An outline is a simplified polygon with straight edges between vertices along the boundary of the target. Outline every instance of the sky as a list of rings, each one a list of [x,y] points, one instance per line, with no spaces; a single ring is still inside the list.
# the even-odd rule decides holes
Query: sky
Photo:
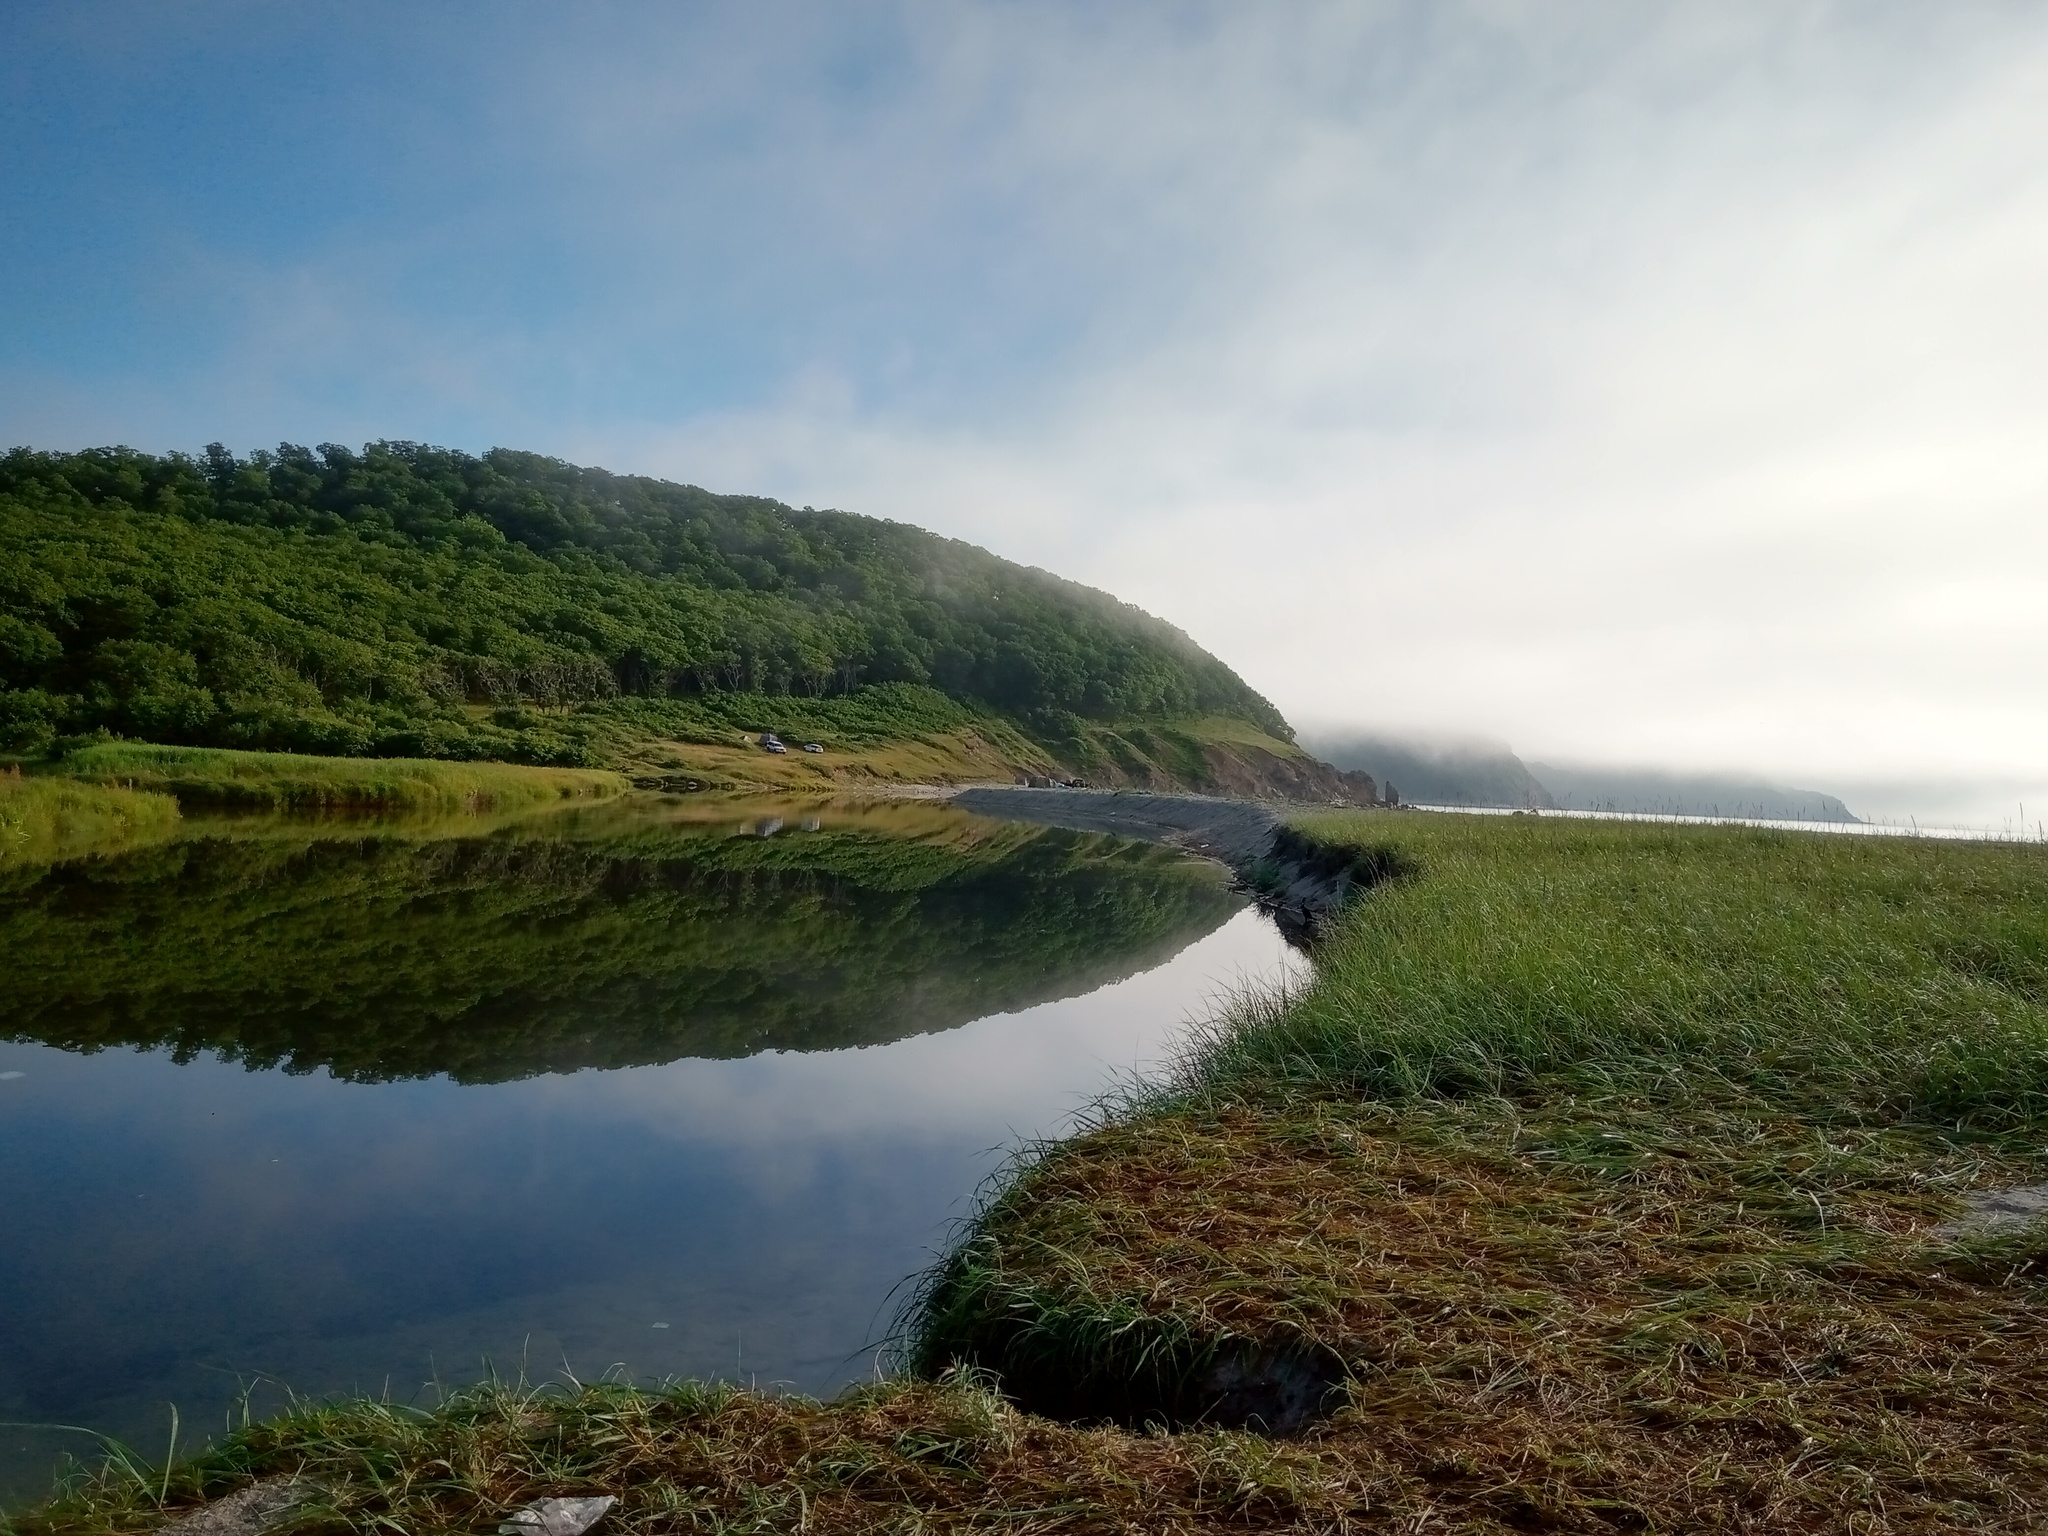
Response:
[[[0,440],[56,449],[119,442],[154,450],[396,439],[531,449],[605,467],[910,521],[1110,590],[1184,627],[1303,725],[1490,737],[1534,759],[1748,772],[1839,794],[1868,815],[2035,822],[2048,808],[2048,9],[2036,4],[1418,0],[1418,4],[893,2],[280,4],[273,0],[12,0],[0,92]]]

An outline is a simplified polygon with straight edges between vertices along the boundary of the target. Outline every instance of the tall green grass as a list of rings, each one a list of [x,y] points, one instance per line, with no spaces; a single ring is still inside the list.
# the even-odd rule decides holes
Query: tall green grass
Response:
[[[1294,822],[1312,848],[1401,872],[1365,893],[1318,943],[1314,977],[1289,995],[1242,996],[1201,1032],[1166,1077],[1106,1102],[1079,1136],[1023,1152],[907,1308],[904,1341],[912,1370],[984,1369],[1038,1410],[1173,1424],[1236,1411],[1220,1386],[1291,1358],[1305,1388],[1342,1376],[1310,1441],[1330,1464],[1384,1467],[1387,1488],[1428,1489],[1432,1528],[1478,1531],[2037,1532],[2047,1504],[2048,1226],[1957,1233],[1969,1192],[2040,1183],[2048,1165],[2048,848],[1535,818],[1312,813]]]
[[[85,747],[66,756],[57,767],[66,778],[165,793],[187,804],[273,809],[407,811],[458,808],[499,810],[572,798],[601,798],[623,792],[627,785],[621,775],[599,770],[530,767],[514,764],[390,758],[348,758],[112,742]]]
[[[123,788],[8,775],[0,777],[0,868],[48,863],[89,853],[117,851],[172,834],[179,820],[179,804],[167,795]]]
[[[1318,951],[1314,981],[1295,997],[1243,1000],[1204,1032],[1168,1091],[1289,1096],[1330,1091],[1375,1098],[1548,1091],[1645,1093],[1676,1083],[1724,1087],[1810,1114],[1924,1118],[1951,1124],[2018,1124],[2048,1115],[2048,848],[1569,820],[1319,813],[1295,823],[1313,841],[1389,854],[1414,872],[1368,893]]]

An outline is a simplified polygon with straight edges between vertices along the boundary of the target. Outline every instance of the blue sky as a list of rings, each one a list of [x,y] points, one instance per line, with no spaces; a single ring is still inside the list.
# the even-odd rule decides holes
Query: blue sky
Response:
[[[1301,720],[1504,737],[1532,757],[1747,769],[1832,788],[1869,811],[2008,817],[2031,792],[2048,808],[2048,377],[2048,13],[2024,4],[1345,4],[94,4],[12,5],[0,72],[0,439],[52,447],[118,441],[154,448],[396,438],[533,448],[586,462],[908,519],[1109,588],[1186,626]]]
[[[672,6],[250,6],[57,6],[36,15],[8,73],[8,271],[22,316],[7,358],[16,378],[133,392],[142,428],[188,435],[251,363],[281,374],[219,429],[261,435],[320,424],[481,444],[514,425],[658,423],[767,399],[792,372],[818,366],[937,411],[1053,361],[1097,300],[1077,262],[1033,232],[1048,191],[929,172],[929,156],[970,157],[991,109],[965,101],[936,121],[904,121],[890,107],[925,65],[899,17],[828,6],[769,13]]]

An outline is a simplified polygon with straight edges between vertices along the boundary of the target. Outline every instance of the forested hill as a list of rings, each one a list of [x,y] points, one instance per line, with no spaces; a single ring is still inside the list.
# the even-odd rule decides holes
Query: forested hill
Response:
[[[25,751],[95,728],[159,741],[337,752],[574,759],[560,736],[509,729],[533,707],[563,711],[623,697],[685,698],[732,693],[836,697],[887,684],[929,685],[970,708],[996,710],[1042,741],[1072,736],[1083,722],[1229,716],[1291,740],[1278,711],[1180,631],[1108,595],[903,524],[607,472],[501,448],[479,457],[409,442],[233,454],[216,444],[197,457],[108,449],[65,454],[16,449],[0,460],[0,746]]]

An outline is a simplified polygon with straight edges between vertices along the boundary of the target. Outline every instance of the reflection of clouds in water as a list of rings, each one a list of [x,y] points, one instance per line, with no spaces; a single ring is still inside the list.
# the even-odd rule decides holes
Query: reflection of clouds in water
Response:
[[[738,1060],[684,1059],[661,1066],[582,1072],[472,1087],[441,1080],[368,1085],[245,1069],[205,1057],[166,1075],[156,1052],[113,1052],[87,1059],[50,1051],[49,1089],[73,1126],[99,1121],[179,1145],[193,1207],[233,1218],[236,1231],[290,1226],[311,1209],[368,1215],[426,1195],[448,1212],[502,1200],[505,1186],[556,1186],[569,1165],[595,1170],[636,1143],[659,1165],[664,1142],[694,1168],[712,1162],[751,1199],[771,1205],[804,1198],[823,1178],[844,1186],[895,1182],[907,1159],[951,1162],[1061,1130],[1075,1111],[1116,1082],[1159,1067],[1193,1021],[1230,991],[1306,974],[1306,964],[1259,915],[1245,910],[1165,964],[1086,994],[879,1046],[816,1053],[776,1052]]]
[[[747,1145],[750,1153],[841,1153],[819,1144],[857,1135],[953,1137],[963,1132],[1008,1139],[1055,1133],[1073,1112],[1117,1079],[1159,1067],[1189,1024],[1233,990],[1306,974],[1306,965],[1255,912],[1244,911],[1164,965],[1087,994],[880,1046],[821,1053],[769,1053],[739,1061],[685,1061],[620,1073],[589,1073],[517,1084],[516,1091],[542,1099],[549,1115],[601,1114],[611,1124],[631,1119],[666,1137]]]
[[[16,1047],[43,1065],[38,1102],[61,1113],[74,1135],[92,1124],[179,1147],[191,1215],[232,1212],[239,1231],[290,1225],[310,1209],[368,1214],[431,1188],[436,1201],[457,1208],[502,1197],[502,1184],[553,1184],[564,1163],[606,1162],[637,1138],[652,1137],[695,1163],[712,1158],[756,1200],[789,1200],[827,1174],[836,1180],[883,1179],[919,1148],[947,1160],[1059,1131],[1077,1109],[1117,1081],[1159,1067],[1188,1026],[1227,992],[1307,973],[1267,921],[1246,910],[1163,965],[1083,995],[884,1045],[817,1053],[775,1052],[738,1060],[686,1059],[656,1067],[576,1072],[492,1085],[460,1086],[444,1080],[368,1085],[244,1068],[205,1057],[167,1073],[159,1053],[115,1051],[84,1058],[43,1047]]]
[[[0,1163],[24,1186],[0,1260],[0,1313],[38,1318],[38,1343],[16,1359],[0,1358],[0,1418],[64,1419],[136,1434],[172,1398],[193,1414],[225,1408],[221,1371],[272,1374],[304,1391],[377,1390],[389,1375],[404,1394],[431,1370],[466,1380],[485,1354],[513,1367],[528,1352],[542,1375],[565,1355],[584,1373],[624,1360],[634,1374],[736,1372],[827,1393],[866,1369],[859,1351],[886,1321],[900,1282],[930,1262],[1006,1144],[1060,1130],[1072,1112],[1121,1076],[1155,1067],[1223,993],[1305,973],[1264,919],[1243,911],[1166,963],[1088,994],[877,1047],[570,1074],[471,1087],[441,1079],[366,1085],[120,1049],[85,1057],[42,1046],[0,1044],[0,1071],[17,1072],[0,1125]],[[0,1485],[13,1473],[0,1446]]]

